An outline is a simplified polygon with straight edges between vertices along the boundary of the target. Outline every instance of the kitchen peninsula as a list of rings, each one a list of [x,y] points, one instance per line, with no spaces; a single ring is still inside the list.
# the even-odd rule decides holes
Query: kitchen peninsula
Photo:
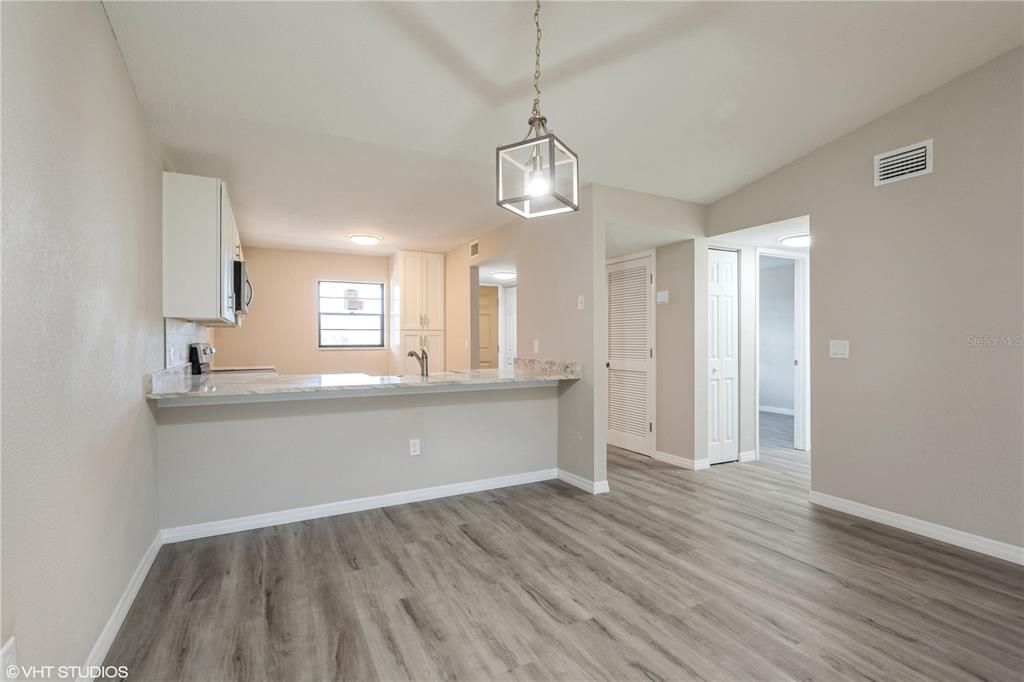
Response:
[[[520,388],[555,385],[560,381],[580,379],[580,363],[567,362],[535,363],[519,359],[515,368],[445,372],[424,376],[375,376],[362,373],[342,373],[291,375],[280,375],[274,372],[261,373],[211,374],[194,375],[187,373],[188,367],[165,370],[150,376],[146,397],[162,407],[336,398]]]
[[[160,515],[165,541],[183,540],[380,507],[563,477],[558,470],[559,426],[559,396],[577,389],[581,363],[517,359],[513,369],[440,373],[432,376],[371,376],[364,374],[281,375],[270,373],[193,376],[167,369],[150,376],[146,392],[157,418]]]

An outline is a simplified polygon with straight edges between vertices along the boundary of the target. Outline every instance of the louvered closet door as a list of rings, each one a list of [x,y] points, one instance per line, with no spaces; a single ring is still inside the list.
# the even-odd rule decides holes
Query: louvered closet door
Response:
[[[619,447],[650,456],[654,455],[653,416],[651,412],[653,379],[652,297],[653,259],[649,256],[608,265],[609,326],[608,409],[608,443]]]

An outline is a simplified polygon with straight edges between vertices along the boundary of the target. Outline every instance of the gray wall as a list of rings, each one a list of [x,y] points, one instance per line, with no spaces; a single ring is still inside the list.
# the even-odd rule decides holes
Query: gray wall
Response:
[[[3,640],[16,634],[19,664],[83,664],[157,530],[156,425],[143,396],[142,376],[162,367],[161,270],[161,151],[138,104],[103,11],[98,3],[2,3],[3,93],[3,251],[2,394]]]
[[[1016,545],[1024,544],[1024,437],[1022,430],[1024,361],[1020,344],[988,343],[987,338],[1024,335],[1024,188],[1022,122],[1024,118],[1024,51],[1019,48],[878,119],[710,206],[709,233],[717,234],[809,213],[813,243],[810,263],[813,490]],[[935,139],[935,173],[876,188],[871,182],[872,155],[929,138]],[[850,339],[850,360],[829,360],[828,339]]]
[[[769,407],[792,411],[794,407],[794,383],[795,338],[794,327],[795,264],[791,260],[762,255],[760,260],[759,301],[759,392],[759,407]]]
[[[426,396],[393,396],[196,407],[164,408],[158,412],[160,526],[168,528],[416,489],[556,468],[557,464],[559,402],[556,386],[438,394]],[[421,439],[421,456],[409,457],[409,439]]]
[[[656,305],[656,332],[658,353],[656,362],[657,382],[657,419],[656,448],[660,452],[692,460],[694,452],[694,338],[695,323],[694,274],[695,242],[690,240],[658,248],[656,252],[656,290],[669,292],[670,302]]]
[[[449,253],[446,276],[446,325],[472,340],[474,346],[477,317],[475,264],[515,253],[517,276],[517,350],[519,357],[582,362],[582,379],[560,387],[558,410],[558,467],[592,482],[606,479],[606,426],[607,418],[605,361],[607,341],[607,307],[604,262],[605,248],[603,226],[599,235],[595,219],[596,187],[588,186],[581,189],[579,211],[529,220],[519,219],[479,236],[479,257],[470,261],[459,256],[468,244]],[[578,310],[578,296],[585,298],[584,310]],[[540,352],[533,353],[533,340],[540,342]],[[465,365],[466,353],[456,353]],[[450,343],[464,344],[458,337]]]

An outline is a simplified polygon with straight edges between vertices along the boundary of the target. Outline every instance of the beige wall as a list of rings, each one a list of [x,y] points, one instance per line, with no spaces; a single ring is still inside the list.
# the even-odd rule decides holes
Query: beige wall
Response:
[[[813,243],[810,263],[813,490],[1016,545],[1024,544],[1024,437],[1022,429],[1024,363],[1020,345],[972,345],[972,337],[1013,336],[1024,334],[1024,224],[1023,117],[1024,52],[1019,48],[882,117],[710,206],[708,232],[716,234],[809,213]],[[871,181],[872,155],[929,138],[935,139],[935,173],[876,188]],[[828,359],[829,339],[850,339],[849,360]]]
[[[518,219],[479,236],[479,257],[471,261],[459,257],[468,244],[448,253],[446,325],[471,339],[471,348],[476,348],[476,319],[472,297],[478,290],[473,267],[496,257],[515,254],[517,277],[517,348],[519,357],[577,361],[583,364],[581,380],[560,387],[558,410],[558,467],[594,482],[606,479],[606,431],[607,413],[604,365],[607,345],[604,258],[604,227],[594,220],[595,187],[582,188],[580,211],[530,220]],[[465,368],[466,358],[457,349],[453,356],[451,347],[464,348],[464,337],[452,337],[447,359],[464,363],[450,368]],[[584,296],[585,310],[578,311],[577,296]],[[540,342],[540,352],[533,354],[533,340]]]
[[[470,318],[472,283],[468,244],[463,244],[446,254],[445,263],[445,308],[446,363],[445,368],[449,371],[470,369],[472,340]]]
[[[138,103],[100,3],[2,3],[3,118],[3,336],[2,432],[3,639],[16,635],[19,665],[82,665],[157,531],[156,425],[143,396],[143,375],[162,368],[161,269],[161,150]]]
[[[216,331],[216,347],[215,366],[273,365],[281,373],[362,372],[375,375],[389,375],[388,349],[319,349],[317,341],[317,281],[329,279],[389,283],[388,258],[335,253],[244,247],[246,262],[254,288],[253,308],[239,328],[221,328]]]
[[[582,361],[582,379],[562,387],[559,403],[559,467],[591,481],[606,481],[606,453],[607,415],[605,362],[607,341],[607,302],[604,265],[604,231],[602,226],[599,236],[594,218],[595,190],[590,186],[581,189],[580,211],[520,222],[517,249],[517,350],[520,357]],[[540,353],[533,354],[533,340],[540,342]],[[584,296],[584,310],[578,310],[578,296]]]
[[[657,350],[656,447],[659,452],[689,459],[694,459],[694,339],[695,329],[694,306],[695,298],[694,277],[695,241],[690,239],[656,249],[656,290],[669,292],[669,303],[655,305]]]

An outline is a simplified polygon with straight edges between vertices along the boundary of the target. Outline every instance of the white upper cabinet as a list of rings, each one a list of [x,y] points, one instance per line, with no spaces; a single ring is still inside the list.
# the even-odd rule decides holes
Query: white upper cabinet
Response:
[[[445,255],[441,254],[401,251],[393,256],[391,262],[391,293],[390,344],[391,372],[409,375],[420,372],[416,360],[408,357],[408,352],[426,349],[430,359],[430,371],[437,372],[444,371],[444,321]]]
[[[163,316],[196,321],[211,325],[234,325],[233,261],[240,250],[234,218],[225,185],[220,179],[164,172],[163,180]]]
[[[445,254],[424,253],[420,254],[423,258],[423,291],[425,299],[422,303],[424,318],[424,329],[431,330],[443,330],[445,326],[444,318],[445,314],[445,303],[444,299],[445,283]]]
[[[397,275],[397,282],[392,282],[393,291],[398,292],[396,301],[400,308],[400,328],[404,330],[444,330],[444,287],[445,283],[444,254],[409,252],[402,251],[393,257],[398,259],[397,267],[392,269]]]

